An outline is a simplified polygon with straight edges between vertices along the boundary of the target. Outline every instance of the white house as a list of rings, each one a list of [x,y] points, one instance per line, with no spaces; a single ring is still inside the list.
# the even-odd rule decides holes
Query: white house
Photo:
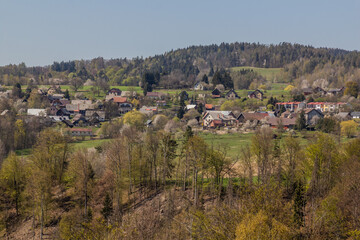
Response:
[[[27,111],[27,115],[38,116],[44,116],[44,118],[47,114],[46,115],[46,110],[44,109],[28,109]]]

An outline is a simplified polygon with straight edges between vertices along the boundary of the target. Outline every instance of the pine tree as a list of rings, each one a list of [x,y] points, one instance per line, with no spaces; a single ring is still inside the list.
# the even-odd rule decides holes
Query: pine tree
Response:
[[[294,201],[294,206],[293,204],[294,210],[294,221],[296,225],[300,227],[304,225],[305,209],[306,202],[305,195],[305,191],[303,183],[301,181],[297,181],[294,185],[295,190]]]
[[[111,215],[113,212],[113,204],[112,199],[111,199],[109,194],[107,192],[106,194],[103,205],[104,205],[104,206],[101,211],[102,214],[105,219],[108,220],[108,219]]]
[[[300,113],[300,114],[296,121],[296,129],[298,130],[302,130],[306,128],[306,123],[305,114],[303,110]]]

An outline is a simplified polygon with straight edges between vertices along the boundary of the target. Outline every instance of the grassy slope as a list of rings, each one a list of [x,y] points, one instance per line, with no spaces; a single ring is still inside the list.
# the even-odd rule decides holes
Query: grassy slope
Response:
[[[245,69],[251,69],[267,79],[268,81],[272,81],[276,76],[277,75],[282,71],[282,68],[262,68],[250,67],[245,66],[241,67],[234,67],[229,69],[232,71],[239,71]]]

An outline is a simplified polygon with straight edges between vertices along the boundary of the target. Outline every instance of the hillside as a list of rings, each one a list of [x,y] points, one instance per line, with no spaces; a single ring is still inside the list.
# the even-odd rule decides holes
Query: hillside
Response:
[[[336,86],[341,85],[354,74],[357,80],[359,74],[357,71],[360,66],[360,54],[356,51],[351,52],[339,49],[317,48],[298,44],[282,43],[275,45],[269,45],[250,43],[236,43],[223,43],[219,45],[199,46],[192,46],[187,48],[174,50],[158,55],[146,58],[139,58],[129,59],[123,58],[106,60],[101,57],[90,60],[77,60],[66,62],[55,62],[49,66],[37,67],[28,67],[24,64],[0,66],[0,84],[7,85],[13,85],[18,82],[22,84],[28,84],[31,78],[35,84],[67,84],[77,78],[84,82],[88,79],[98,82],[106,82],[110,85],[119,85],[136,86],[140,83],[142,76],[145,72],[158,73],[160,77],[157,86],[162,87],[182,88],[191,86],[206,73],[210,78],[217,69],[226,68],[239,69],[239,67],[250,67],[261,72],[267,78],[272,77],[280,67],[284,69],[279,76],[282,81],[295,82],[304,76],[312,82],[319,78],[327,78],[330,85]]]

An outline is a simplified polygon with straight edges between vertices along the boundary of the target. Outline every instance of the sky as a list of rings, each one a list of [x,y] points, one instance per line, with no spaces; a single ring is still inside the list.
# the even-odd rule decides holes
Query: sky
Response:
[[[253,0],[243,1],[224,0],[218,1],[206,0],[64,0],[0,0],[0,66],[24,62],[28,66],[42,66],[49,65],[56,61],[90,59],[101,56],[106,59],[119,58],[146,57],[164,53],[171,50],[196,45],[219,44],[223,42],[253,42],[267,44],[278,44],[282,42],[298,43],[318,47],[327,47],[351,50],[360,50],[360,1],[356,0],[271,0]]]

